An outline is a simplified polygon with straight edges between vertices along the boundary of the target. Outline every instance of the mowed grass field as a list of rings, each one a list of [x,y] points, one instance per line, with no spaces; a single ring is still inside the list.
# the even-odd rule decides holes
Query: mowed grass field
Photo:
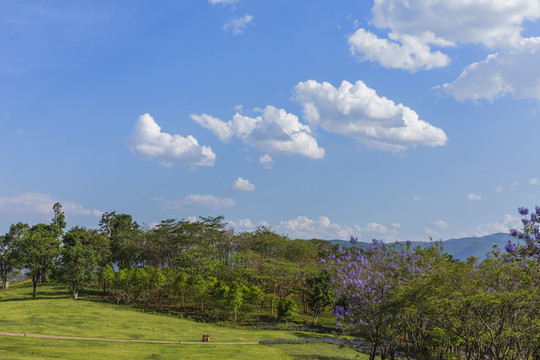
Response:
[[[291,339],[321,337],[329,337],[325,334],[321,334],[287,331],[270,331],[221,327],[167,316],[144,313],[123,307],[83,298],[76,300],[71,299],[68,291],[59,284],[38,285],[38,295],[35,299],[31,297],[31,284],[27,283],[11,285],[9,291],[0,291],[0,332],[21,333],[77,337],[138,340],[157,340],[191,342],[200,342],[203,334],[209,334],[211,342],[254,342],[278,338]],[[0,335],[0,359],[251,359],[312,359],[327,360],[350,359],[367,359],[366,355],[360,354],[352,349],[329,344],[253,345],[228,344],[224,345],[211,344],[171,344],[137,343],[79,340],[51,339]]]

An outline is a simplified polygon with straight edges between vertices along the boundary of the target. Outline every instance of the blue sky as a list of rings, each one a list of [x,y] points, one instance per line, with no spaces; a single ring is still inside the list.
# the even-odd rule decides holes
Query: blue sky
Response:
[[[96,227],[103,210],[131,214],[138,222],[149,226],[164,219],[223,215],[236,231],[250,231],[263,224],[293,238],[348,238],[398,240],[424,240],[488,234],[519,226],[518,207],[540,204],[540,167],[537,158],[540,127],[540,0],[407,1],[403,0],[350,1],[213,0],[151,1],[0,1],[0,233],[8,231],[10,223],[49,221],[54,201],[63,204],[69,225]]]

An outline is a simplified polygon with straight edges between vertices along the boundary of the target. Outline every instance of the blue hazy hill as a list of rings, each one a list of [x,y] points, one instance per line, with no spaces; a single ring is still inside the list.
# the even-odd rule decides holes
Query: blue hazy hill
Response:
[[[497,233],[480,237],[469,237],[453,239],[443,240],[443,249],[457,259],[464,260],[470,256],[474,256],[480,259],[484,259],[487,253],[493,250],[493,245],[497,245],[502,251],[509,240],[515,242],[515,239],[510,235],[506,233]],[[329,240],[330,243],[338,245],[348,248],[353,246],[349,241],[341,240]],[[431,246],[433,242],[412,242],[412,248],[419,246],[424,247]],[[367,248],[371,243],[361,242],[360,241],[354,246],[362,248]]]

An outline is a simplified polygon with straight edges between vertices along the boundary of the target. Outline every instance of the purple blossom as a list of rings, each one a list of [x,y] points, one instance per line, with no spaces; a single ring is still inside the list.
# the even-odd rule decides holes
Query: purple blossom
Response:
[[[507,245],[505,246],[505,250],[509,253],[514,253],[517,249],[517,244],[514,244],[509,240]]]
[[[511,228],[509,231],[510,231],[510,235],[514,237],[517,237],[519,235],[519,231],[516,229]]]
[[[320,259],[321,263],[325,263],[327,261],[323,258]]]
[[[519,207],[518,210],[519,213],[524,216],[529,214],[529,212],[528,208],[523,207]]]
[[[350,243],[354,245],[355,244],[358,242],[358,238],[354,238],[352,235],[350,238]]]

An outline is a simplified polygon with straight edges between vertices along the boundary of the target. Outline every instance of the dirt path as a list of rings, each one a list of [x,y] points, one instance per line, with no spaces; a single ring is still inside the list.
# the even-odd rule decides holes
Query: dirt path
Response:
[[[179,342],[177,341],[142,340],[113,339],[96,338],[74,337],[61,336],[45,335],[36,334],[16,333],[0,332],[0,335],[11,336],[30,337],[55,339],[76,340],[106,341],[121,342],[148,343],[175,344],[179,344]],[[258,345],[258,342],[186,342],[182,341],[180,344],[199,345]]]

